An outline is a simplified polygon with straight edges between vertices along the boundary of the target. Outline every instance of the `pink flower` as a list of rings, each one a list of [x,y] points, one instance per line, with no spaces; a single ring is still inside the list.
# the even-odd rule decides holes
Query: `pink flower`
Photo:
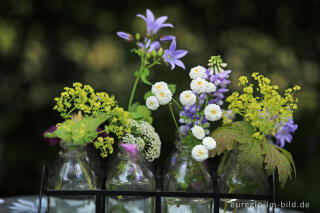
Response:
[[[138,154],[138,145],[136,144],[131,144],[121,143],[120,145],[123,147],[128,154],[128,155],[133,156],[137,156]]]

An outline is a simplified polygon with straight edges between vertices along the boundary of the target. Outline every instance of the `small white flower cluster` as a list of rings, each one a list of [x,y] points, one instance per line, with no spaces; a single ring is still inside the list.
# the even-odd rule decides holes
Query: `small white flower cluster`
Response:
[[[212,83],[205,80],[206,74],[206,68],[205,68],[201,66],[197,66],[193,68],[192,68],[189,74],[189,75],[192,80],[190,86],[191,90],[187,90],[182,92],[180,95],[180,102],[185,106],[191,106],[196,103],[196,94],[212,93],[216,91],[216,86]]]
[[[194,126],[191,130],[194,137],[200,140],[202,140],[202,144],[194,146],[192,150],[192,157],[197,161],[203,161],[207,159],[208,157],[208,152],[216,148],[216,141],[211,137],[205,137],[205,132],[203,128],[199,126]]]
[[[165,105],[169,103],[172,99],[172,94],[168,87],[167,83],[161,81],[154,84],[153,84],[151,92],[153,93],[153,96],[148,97],[146,101],[146,105],[148,109],[152,110],[156,110],[161,105]]]
[[[137,144],[138,146],[139,151],[143,151],[145,153],[145,157],[148,161],[152,162],[152,161],[160,156],[161,147],[161,143],[159,135],[156,133],[154,127],[147,122],[143,121],[140,123],[134,120],[130,119],[129,126],[131,129],[131,133],[133,134],[127,134],[122,138],[123,142],[130,144]]]
[[[215,104],[209,104],[209,106],[208,104],[204,110],[204,114],[206,119],[210,121],[214,121],[219,120],[222,116],[222,111],[219,105]]]

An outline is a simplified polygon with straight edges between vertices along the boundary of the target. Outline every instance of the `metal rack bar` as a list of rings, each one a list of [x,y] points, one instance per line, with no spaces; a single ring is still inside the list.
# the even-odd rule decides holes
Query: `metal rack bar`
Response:
[[[155,213],[161,213],[161,198],[166,197],[172,197],[203,198],[210,198],[214,199],[214,213],[219,212],[219,205],[220,199],[224,198],[235,199],[242,199],[263,200],[271,202],[275,202],[275,191],[274,174],[272,180],[273,184],[272,191],[272,195],[263,195],[243,194],[221,193],[212,193],[190,192],[176,192],[156,190],[157,191],[112,191],[99,189],[93,190],[83,190],[79,191],[71,190],[56,191],[52,190],[47,190],[47,168],[44,166],[42,174],[42,180],[40,190],[39,201],[39,205],[38,212],[41,213],[41,201],[43,195],[52,196],[79,196],[90,195],[95,196],[96,200],[96,213],[105,213],[105,196],[109,195],[112,196],[132,196],[151,197],[155,197]],[[274,206],[272,211],[274,212]]]

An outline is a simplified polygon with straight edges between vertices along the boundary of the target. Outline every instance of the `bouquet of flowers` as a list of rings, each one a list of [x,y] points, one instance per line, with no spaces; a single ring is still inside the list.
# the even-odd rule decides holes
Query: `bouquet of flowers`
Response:
[[[212,157],[237,148],[239,149],[239,156],[238,163],[246,165],[248,164],[264,168],[268,176],[277,170],[279,175],[279,180],[283,188],[288,178],[292,180],[292,173],[296,173],[293,159],[290,153],[283,148],[286,142],[290,143],[292,140],[292,134],[297,130],[297,125],[293,121],[293,110],[297,109],[297,105],[298,99],[294,97],[295,92],[301,89],[298,85],[291,88],[286,89],[283,97],[279,94],[277,85],[271,85],[270,79],[258,73],[253,73],[252,77],[257,83],[256,87],[248,81],[247,77],[243,76],[239,77],[239,84],[243,89],[243,93],[234,92],[226,99],[229,104],[228,109],[243,118],[239,121],[233,121],[226,117],[223,126],[218,128],[211,134],[217,142],[217,147],[208,154]]]
[[[59,139],[66,143],[84,144],[93,143],[96,148],[100,149],[102,157],[106,157],[109,153],[112,154],[113,150],[112,144],[114,143],[114,138],[121,138],[125,133],[130,132],[129,121],[129,113],[125,111],[117,105],[115,98],[104,92],[95,92],[91,86],[87,85],[83,85],[80,83],[74,83],[72,88],[66,87],[64,89],[60,96],[55,98],[56,104],[53,109],[59,112],[62,118],[65,119],[62,123],[58,123],[54,129],[50,132],[45,133],[45,137]],[[100,128],[101,124],[104,128]]]
[[[207,160],[209,151],[215,149],[216,145],[214,138],[207,136],[209,133],[210,123],[219,120],[222,116],[222,111],[220,107],[223,103],[224,93],[228,91],[226,87],[230,82],[228,79],[231,72],[230,70],[225,71],[224,68],[228,65],[223,62],[220,56],[212,56],[209,61],[209,69],[199,66],[192,68],[189,74],[191,79],[190,90],[186,90],[181,93],[179,97],[180,103],[173,98],[174,90],[170,89],[168,85],[164,82],[158,82],[153,85],[150,92],[146,94],[146,106],[151,110],[156,110],[161,105],[168,105],[180,138],[182,143],[189,146],[193,146],[192,153],[193,158],[197,161]],[[182,125],[179,127],[172,108],[173,104],[177,106],[180,111],[180,117],[179,121]]]

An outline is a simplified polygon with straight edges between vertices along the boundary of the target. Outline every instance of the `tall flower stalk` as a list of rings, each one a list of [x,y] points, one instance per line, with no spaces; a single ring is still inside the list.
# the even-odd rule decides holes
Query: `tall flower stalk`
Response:
[[[148,79],[150,73],[150,69],[157,65],[164,63],[170,64],[172,70],[177,66],[185,69],[184,63],[179,59],[183,57],[187,54],[187,50],[176,50],[176,37],[172,35],[160,35],[159,32],[162,28],[173,28],[173,25],[169,23],[164,22],[169,18],[166,16],[162,16],[158,18],[155,18],[151,10],[147,9],[146,12],[146,16],[139,14],[137,16],[145,21],[146,25],[146,33],[142,36],[137,32],[134,37],[132,34],[123,32],[117,32],[118,36],[126,40],[131,42],[135,42],[136,47],[131,50],[138,55],[140,59],[140,68],[133,74],[136,78],[133,85],[130,95],[128,106],[128,112],[129,110],[136,120],[140,116],[142,120],[146,120],[145,115],[141,112],[142,106],[138,104],[133,104],[134,96],[138,85],[140,81],[148,85],[153,85]],[[167,42],[171,42],[169,47],[167,50],[165,47]]]

